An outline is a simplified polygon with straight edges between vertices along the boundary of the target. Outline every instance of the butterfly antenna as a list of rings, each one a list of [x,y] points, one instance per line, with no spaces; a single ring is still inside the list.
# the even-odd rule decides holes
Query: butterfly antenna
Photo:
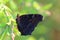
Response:
[[[17,19],[19,16],[19,14],[17,14]]]

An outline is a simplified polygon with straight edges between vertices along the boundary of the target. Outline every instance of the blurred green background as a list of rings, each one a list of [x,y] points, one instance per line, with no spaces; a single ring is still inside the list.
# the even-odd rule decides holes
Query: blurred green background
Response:
[[[0,0],[0,40],[60,40],[60,0]],[[16,17],[18,13],[21,17],[21,15],[30,14],[39,14],[43,15],[43,21],[39,23],[35,29],[32,33],[32,35],[25,36],[21,36],[21,33],[18,31],[16,21]]]

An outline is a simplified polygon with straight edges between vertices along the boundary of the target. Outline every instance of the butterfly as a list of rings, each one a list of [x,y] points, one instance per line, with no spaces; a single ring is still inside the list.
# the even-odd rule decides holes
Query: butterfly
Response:
[[[38,23],[42,21],[43,17],[42,15],[38,14],[27,14],[25,15],[20,16],[18,14],[16,20],[18,30],[21,32],[21,35],[31,35]]]

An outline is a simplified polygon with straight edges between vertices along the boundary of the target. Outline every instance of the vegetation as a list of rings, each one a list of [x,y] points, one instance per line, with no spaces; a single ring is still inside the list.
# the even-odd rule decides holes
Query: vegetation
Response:
[[[57,37],[60,37],[60,36],[55,37],[58,33],[59,36],[60,32],[60,0],[45,0],[47,1],[43,0],[0,0],[0,40],[58,40]],[[43,17],[44,17],[42,22],[39,23],[33,32],[32,35],[25,36],[21,36],[21,33],[18,31],[16,21],[16,17],[18,13],[21,17],[21,15],[30,14],[38,14],[36,13],[43,15]],[[56,32],[57,34],[55,34]],[[54,35],[53,36],[53,34],[54,34]]]

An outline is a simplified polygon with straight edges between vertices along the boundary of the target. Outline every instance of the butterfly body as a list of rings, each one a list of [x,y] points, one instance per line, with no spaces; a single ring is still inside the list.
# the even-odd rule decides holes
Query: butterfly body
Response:
[[[32,33],[39,22],[42,21],[42,17],[44,16],[37,14],[26,14],[28,15],[17,16],[16,21],[18,29],[21,33],[21,35],[31,35],[31,33]]]

